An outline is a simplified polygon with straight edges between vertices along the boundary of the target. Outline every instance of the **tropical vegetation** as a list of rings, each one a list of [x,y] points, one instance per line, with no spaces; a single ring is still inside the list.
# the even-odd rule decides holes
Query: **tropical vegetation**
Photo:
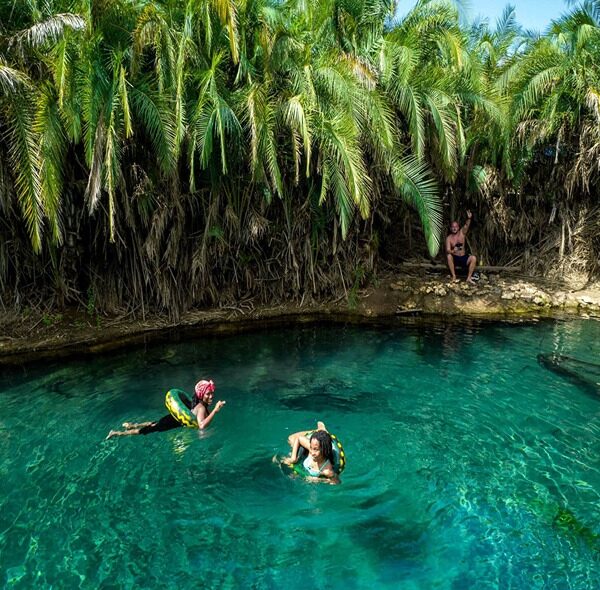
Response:
[[[523,32],[509,6],[498,23],[463,24],[453,3],[442,0],[421,0],[407,16],[396,19],[394,2],[379,0],[0,0],[0,301],[5,308],[82,306],[100,310],[124,310],[139,317],[153,311],[176,318],[191,307],[343,297],[376,275],[381,266],[414,256],[437,256],[446,222],[469,208],[477,214],[471,244],[484,261],[499,265],[519,259],[533,273],[549,260],[555,274],[574,269],[593,279],[600,270],[600,210],[597,187],[600,151],[600,1],[588,1],[572,7],[542,35]]]

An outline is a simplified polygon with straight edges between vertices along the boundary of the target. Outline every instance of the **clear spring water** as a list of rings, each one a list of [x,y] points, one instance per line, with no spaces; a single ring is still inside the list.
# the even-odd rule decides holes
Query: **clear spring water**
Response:
[[[536,324],[405,327],[384,330],[335,327],[296,328],[148,347],[94,359],[55,362],[4,372],[0,388],[0,588],[279,588],[528,589],[597,589],[600,578],[600,391],[547,370],[536,361],[537,353],[558,352],[600,363],[600,323],[590,320]],[[126,420],[151,419],[164,415],[164,392],[172,386],[191,391],[197,378],[212,377],[217,385],[216,398],[228,401],[207,432],[187,429],[103,441],[108,431]],[[288,433],[313,426],[319,418],[343,441],[349,462],[340,486],[317,485],[289,477],[271,459],[285,452]]]

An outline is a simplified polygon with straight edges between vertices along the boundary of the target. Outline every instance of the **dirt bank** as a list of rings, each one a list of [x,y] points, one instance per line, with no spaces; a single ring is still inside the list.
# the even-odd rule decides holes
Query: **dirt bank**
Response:
[[[235,332],[263,327],[315,321],[376,322],[398,317],[434,314],[438,316],[460,318],[465,316],[479,318],[547,317],[568,315],[600,318],[600,284],[574,285],[549,285],[542,278],[537,280],[482,273],[476,285],[468,285],[464,281],[452,284],[444,274],[433,275],[424,270],[391,274],[378,280],[376,284],[336,302],[258,306],[246,302],[238,307],[189,311],[175,324],[160,315],[139,320],[126,316],[100,316],[76,310],[47,314],[23,313],[17,316],[6,314],[0,318],[0,365],[15,364],[42,358],[91,354],[118,347],[170,336],[209,330],[213,332]]]

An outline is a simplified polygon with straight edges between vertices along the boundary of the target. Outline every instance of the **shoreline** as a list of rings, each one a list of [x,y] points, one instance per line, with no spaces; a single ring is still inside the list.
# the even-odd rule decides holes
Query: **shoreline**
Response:
[[[0,318],[0,366],[22,365],[40,360],[99,354],[108,351],[167,339],[192,337],[201,334],[233,334],[254,330],[275,328],[290,324],[349,323],[370,325],[400,323],[418,318],[422,321],[520,321],[544,318],[585,318],[600,319],[600,283],[570,289],[566,286],[547,285],[542,279],[526,279],[482,273],[477,285],[468,285],[463,281],[451,284],[446,277],[428,276],[422,273],[391,274],[376,281],[375,285],[359,291],[340,301],[304,304],[254,305],[246,302],[244,306],[188,311],[175,323],[164,316],[152,316],[142,320],[121,316],[91,316],[82,310],[67,310],[61,313]]]

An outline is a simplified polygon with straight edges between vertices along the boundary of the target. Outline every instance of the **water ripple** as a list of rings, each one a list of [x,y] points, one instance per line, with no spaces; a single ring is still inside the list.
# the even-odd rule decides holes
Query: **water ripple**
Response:
[[[536,362],[538,353],[553,350],[589,361],[599,357],[600,324],[581,322],[516,325],[438,325],[432,329],[366,330],[320,327],[163,345],[65,365],[46,365],[5,381],[0,397],[0,584],[13,588],[195,588],[200,584],[217,588],[321,588],[395,588],[414,590],[480,588],[590,590],[600,578],[600,400]],[[185,429],[104,441],[107,432],[125,420],[157,418],[164,414],[164,392],[173,385],[189,391],[201,374],[215,378],[219,398],[229,402],[206,432]],[[348,462],[339,486],[313,485],[282,470],[271,458],[288,452],[286,438],[291,432],[314,427],[320,419],[343,440]]]

